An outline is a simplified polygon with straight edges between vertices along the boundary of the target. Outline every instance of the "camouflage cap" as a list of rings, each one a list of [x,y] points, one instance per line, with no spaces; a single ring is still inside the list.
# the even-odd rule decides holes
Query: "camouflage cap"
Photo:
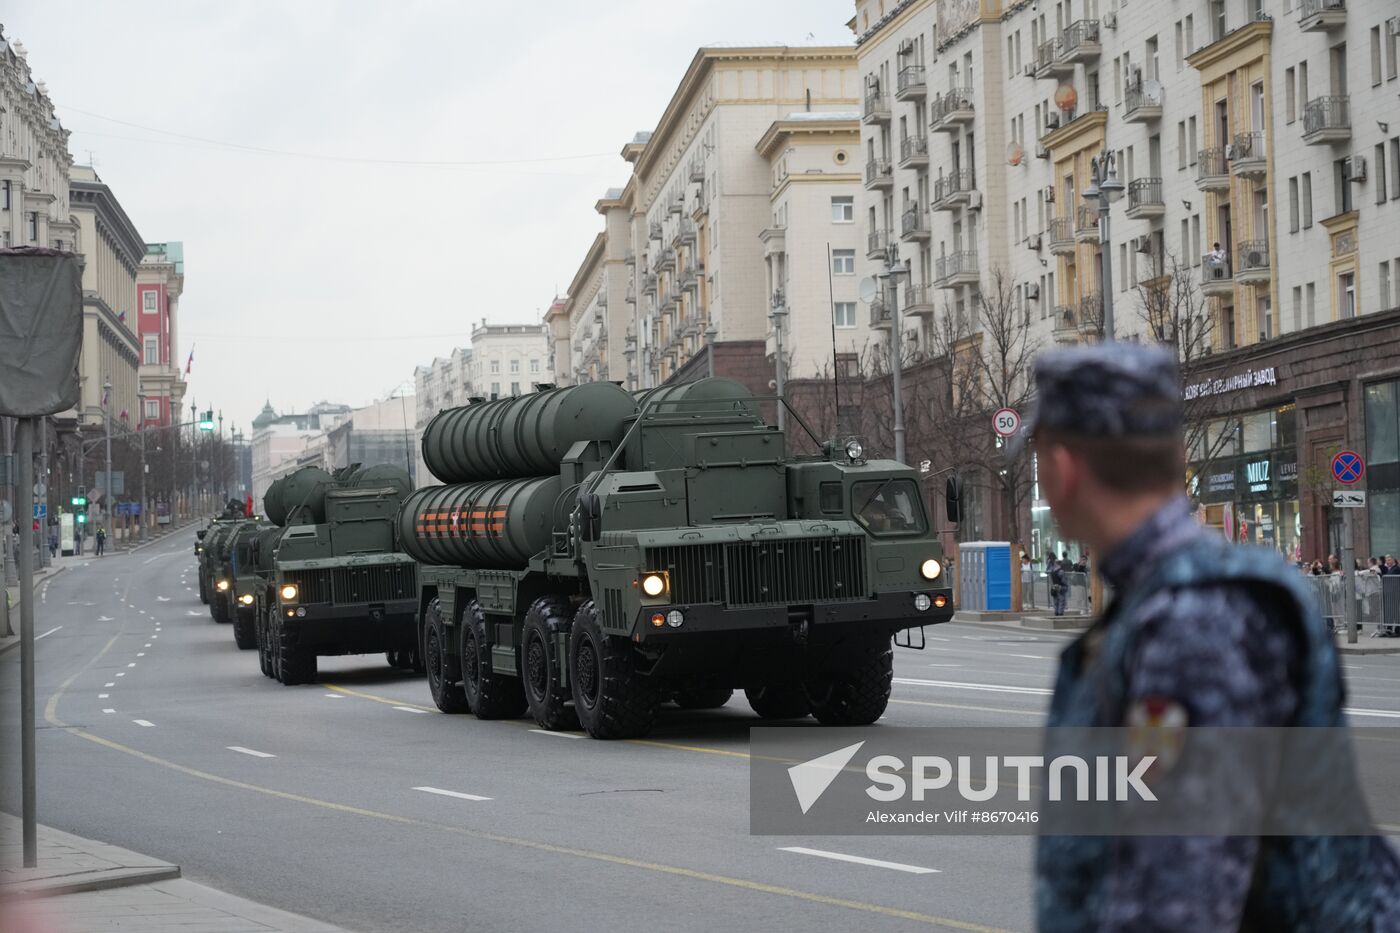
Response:
[[[1049,350],[1037,356],[1034,367],[1035,401],[1022,429],[1011,445],[1010,455],[1016,456],[1036,430],[1047,429],[1066,436],[1099,439],[1147,438],[1179,435],[1183,426],[1182,385],[1180,369],[1172,352],[1160,346],[1113,342]]]

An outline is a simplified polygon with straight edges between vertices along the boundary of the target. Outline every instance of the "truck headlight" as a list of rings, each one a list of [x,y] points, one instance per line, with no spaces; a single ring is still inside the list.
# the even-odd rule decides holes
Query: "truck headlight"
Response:
[[[216,582],[216,589],[220,592],[225,592],[228,590],[230,585],[228,580],[224,579],[221,579]]]
[[[249,606],[253,605],[254,601],[254,596],[251,594],[244,594],[239,597],[239,601],[242,605]]]
[[[299,592],[297,585],[289,583],[281,586],[279,594],[283,602],[292,602],[297,599]]]
[[[935,579],[941,574],[942,568],[940,563],[935,559],[930,558],[923,561],[920,567],[921,575],[926,579],[931,580]]]
[[[648,598],[658,598],[665,594],[668,588],[668,581],[663,573],[645,573],[641,578],[640,585],[643,592]]]
[[[858,439],[850,439],[845,446],[845,452],[849,461],[856,462],[862,459],[864,451],[863,446]]]
[[[926,611],[932,606],[932,601],[927,594],[920,593],[915,595],[914,600],[914,606],[917,611],[922,612]]]

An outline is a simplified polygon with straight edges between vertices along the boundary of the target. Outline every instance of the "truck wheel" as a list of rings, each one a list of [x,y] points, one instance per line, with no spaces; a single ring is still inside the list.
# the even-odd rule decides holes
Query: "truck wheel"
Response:
[[[314,682],[317,676],[317,657],[314,652],[305,648],[288,644],[288,634],[282,633],[279,641],[277,654],[278,680],[286,686],[299,685]]]
[[[270,658],[270,641],[267,631],[265,616],[261,615],[257,621],[257,646],[260,668],[264,676],[271,677],[272,673]]]
[[[440,611],[439,601],[435,598],[425,612],[424,657],[427,681],[432,698],[439,711],[450,714],[470,712],[470,708],[462,686],[454,682],[451,660],[446,647],[447,642]]]
[[[460,630],[463,687],[467,701],[478,719],[487,720],[517,718],[525,711],[526,703],[519,679],[495,672],[491,666],[489,647],[486,642],[486,621],[485,614],[476,600],[472,600],[465,607]]]
[[[732,688],[703,688],[678,691],[675,697],[675,702],[680,708],[690,710],[704,710],[720,708],[727,704],[733,693]]]
[[[201,572],[199,576],[199,596],[201,603],[208,604],[209,599],[205,575]]]
[[[580,606],[574,617],[569,650],[570,677],[577,718],[591,737],[602,739],[621,739],[643,736],[652,726],[661,697],[652,681],[637,670],[636,659],[628,642],[604,634],[598,621],[595,603],[591,599]]]
[[[805,717],[811,712],[809,701],[800,684],[778,684],[752,688],[745,688],[745,695],[753,711],[765,719],[797,719]]]
[[[524,617],[521,640],[521,662],[524,691],[529,712],[541,728],[552,731],[576,729],[579,722],[573,708],[566,705],[572,698],[572,692],[561,684],[557,634],[569,634],[571,625],[569,600],[558,596],[545,596],[535,600]]]
[[[242,650],[253,648],[256,644],[256,639],[253,620],[247,617],[245,613],[235,611],[233,622],[233,633],[236,646]]]
[[[876,722],[886,711],[891,692],[893,669],[893,650],[887,642],[861,653],[855,666],[806,685],[806,690],[814,716],[822,725],[843,726],[866,725]]]

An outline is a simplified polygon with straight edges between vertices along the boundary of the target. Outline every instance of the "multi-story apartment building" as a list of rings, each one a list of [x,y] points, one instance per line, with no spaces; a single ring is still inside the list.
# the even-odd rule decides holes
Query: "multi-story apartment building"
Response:
[[[423,481],[416,462],[414,420],[417,409],[415,396],[396,395],[353,410],[326,432],[327,457],[331,468],[347,467],[355,463],[367,465],[386,464],[405,468],[416,486]]]
[[[0,26],[0,247],[33,245],[72,250],[78,233],[70,211],[69,182],[72,160],[67,144],[69,133],[59,122],[44,82],[33,75],[23,43],[6,39]]]
[[[315,465],[329,469],[332,465],[327,457],[326,433],[350,416],[351,410],[347,405],[322,402],[312,406],[306,413],[278,415],[269,402],[252,422],[251,459],[252,489],[255,505],[259,510],[265,494],[274,480],[304,465]]]
[[[415,399],[415,423],[421,427],[441,410],[464,404],[473,394],[471,380],[471,368],[472,350],[468,348],[454,348],[448,356],[435,358],[432,363],[416,367],[414,371]]]
[[[1400,121],[1395,105],[1400,13],[1388,0],[1193,0],[1184,4],[1127,8],[1115,0],[857,0],[853,28],[864,87],[862,121],[868,274],[885,269],[891,241],[910,268],[900,290],[901,307],[919,318],[922,341],[945,308],[976,332],[979,302],[1005,292],[1039,347],[1100,337],[1110,308],[1117,338],[1162,338],[1161,305],[1202,320],[1200,344],[1185,351],[1187,370],[1219,401],[1221,453],[1191,467],[1210,474],[1196,487],[1208,521],[1244,538],[1309,556],[1337,549],[1340,524],[1327,496],[1307,482],[1339,443],[1377,450],[1383,464],[1400,459],[1393,395],[1400,359],[1373,349],[1393,346],[1394,319],[1359,320],[1400,304]],[[1371,474],[1384,487],[1357,528],[1359,551],[1400,548],[1400,468]],[[1098,201],[1083,195],[1109,174],[1109,163],[1124,193],[1100,224]],[[1034,551],[1059,546],[1043,503],[1032,500]],[[1364,373],[1342,363],[1363,341],[1369,368]]]
[[[487,399],[523,394],[532,391],[535,384],[549,381],[546,367],[548,352],[545,327],[541,324],[521,325],[491,325],[484,321],[471,332],[471,352],[466,383],[471,387],[471,395]]]
[[[178,346],[178,312],[184,284],[183,243],[175,242],[148,244],[137,274],[137,334],[141,347],[141,363],[138,371],[141,406],[139,421],[140,427],[167,426],[178,424],[186,389]]]
[[[772,151],[760,151],[759,144],[774,125],[795,113],[848,114],[856,103],[855,59],[852,49],[836,47],[699,48],[654,130],[637,134],[621,151],[633,169],[625,186],[609,190],[595,207],[604,217],[604,231],[590,247],[562,307],[552,307],[546,318],[553,339],[555,381],[606,377],[634,388],[665,382],[705,351],[708,330],[722,346],[753,346],[759,355],[771,329],[772,282],[760,235],[773,227],[775,168]],[[856,158],[848,140],[838,160],[804,162],[804,169],[847,177]],[[821,321],[829,320],[828,303],[821,304]],[[559,348],[566,339],[569,344],[566,362]],[[821,130],[828,143],[835,138],[828,127]],[[808,134],[799,132],[804,153]]]

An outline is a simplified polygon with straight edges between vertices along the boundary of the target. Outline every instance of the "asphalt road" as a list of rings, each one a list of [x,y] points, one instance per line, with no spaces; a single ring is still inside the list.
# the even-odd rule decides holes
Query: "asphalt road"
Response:
[[[740,696],[719,712],[668,711],[648,740],[610,743],[535,731],[531,721],[491,722],[437,713],[421,678],[388,669],[380,656],[322,659],[320,684],[286,689],[259,674],[255,654],[236,650],[229,626],[215,625],[197,597],[190,534],[142,551],[79,563],[47,584],[38,611],[40,818],[48,825],[178,863],[189,878],[270,905],[363,931],[719,929],[1028,929],[1031,925],[1030,837],[767,837],[748,834],[748,729],[758,722]],[[894,697],[884,723],[904,725],[1035,725],[1041,723],[1062,636],[947,624],[931,631],[926,651],[898,650]],[[1400,724],[1400,657],[1347,659],[1355,721],[1369,725]],[[19,812],[18,650],[1,655],[0,807]]]

